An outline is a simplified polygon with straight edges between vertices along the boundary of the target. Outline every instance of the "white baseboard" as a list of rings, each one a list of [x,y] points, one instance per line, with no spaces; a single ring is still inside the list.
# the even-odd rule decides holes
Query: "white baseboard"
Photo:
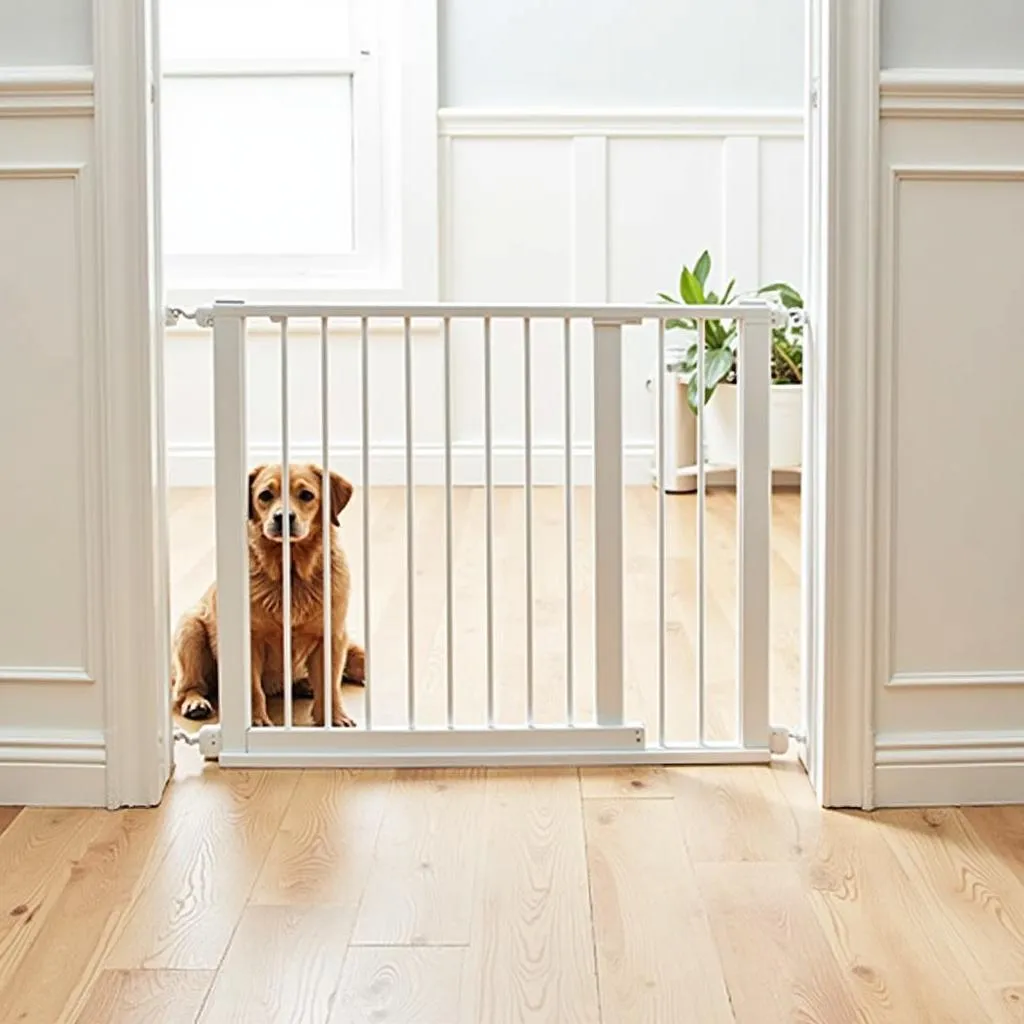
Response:
[[[106,752],[103,732],[64,731],[60,733],[22,730],[16,734],[5,731],[0,733],[0,805],[87,807],[102,807],[106,805]]]
[[[988,731],[967,733],[881,734],[876,739],[874,801],[876,807],[1014,804],[1024,804],[1024,733]]]
[[[214,454],[212,445],[170,444],[167,457],[168,484],[172,487],[211,487],[214,480]],[[370,454],[370,483],[381,486],[400,486],[405,484],[405,447],[400,444],[375,445]],[[486,477],[483,445],[462,443],[452,446],[452,479],[457,486],[482,486]],[[493,463],[494,481],[497,486],[523,485],[524,477],[524,448],[520,445],[499,445],[494,448]],[[563,447],[556,445],[536,445],[533,452],[533,480],[539,485],[557,485],[564,481],[565,456]],[[419,485],[440,486],[444,484],[444,447],[431,444],[414,447],[414,478]],[[626,485],[650,484],[653,446],[643,442],[625,445],[624,472]],[[331,468],[343,474],[357,485],[361,485],[361,450],[358,445],[337,445],[330,450]],[[575,484],[586,485],[592,484],[592,448],[588,445],[575,447],[573,455],[573,472]],[[280,461],[280,447],[254,444],[250,449],[251,464]],[[291,447],[291,461],[323,461],[318,445],[296,444]]]

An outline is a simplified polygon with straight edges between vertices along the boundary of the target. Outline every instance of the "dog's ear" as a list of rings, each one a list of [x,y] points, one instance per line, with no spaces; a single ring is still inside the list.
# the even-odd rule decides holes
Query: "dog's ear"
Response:
[[[257,519],[257,515],[253,498],[253,489],[257,476],[266,468],[263,464],[251,470],[248,476],[248,518],[251,522]]]
[[[341,512],[348,504],[352,496],[354,488],[352,484],[338,473],[331,471],[329,489],[330,495],[330,513],[331,521],[335,526],[339,525],[339,517]],[[323,477],[321,472],[321,482]]]

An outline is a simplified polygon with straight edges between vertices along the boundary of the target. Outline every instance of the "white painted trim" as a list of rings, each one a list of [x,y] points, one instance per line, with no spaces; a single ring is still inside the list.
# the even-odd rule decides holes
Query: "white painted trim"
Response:
[[[56,666],[0,666],[0,684],[52,684],[85,683],[90,684],[96,682],[94,677],[85,667],[71,668]]]
[[[19,731],[0,730],[0,804],[22,804],[30,806],[61,806],[90,807],[103,806],[106,801],[105,787],[106,761],[104,737],[101,732],[71,731]]]
[[[91,68],[82,66],[42,66],[38,67],[0,67],[0,117],[40,117],[91,116],[93,109],[93,74]]]
[[[899,69],[883,71],[880,77],[881,116],[888,118],[924,119],[929,118],[982,120],[987,119],[1014,120],[1024,118],[1024,70],[952,69]]]
[[[752,135],[756,136],[799,137],[803,135],[803,112],[799,110],[750,110],[666,108],[581,108],[577,109],[521,108],[461,108],[451,107],[438,110],[438,131],[442,137],[515,137],[519,138],[600,136],[612,138],[720,136]]]
[[[95,65],[99,321],[97,371],[101,401],[102,563],[104,645],[103,672],[107,757],[106,802],[109,807],[158,804],[170,771],[170,718],[167,688],[169,629],[165,607],[169,576],[163,539],[166,525],[165,488],[162,477],[162,332],[154,331],[160,305],[156,291],[159,259],[153,248],[153,213],[151,3],[110,4],[107,0],[92,0]]]
[[[1015,672],[900,672],[894,665],[896,618],[893,612],[896,603],[894,563],[895,553],[896,497],[897,391],[901,374],[897,328],[899,316],[897,270],[899,254],[901,184],[906,181],[1024,181],[1024,167],[944,164],[890,164],[886,169],[879,235],[879,289],[877,401],[875,421],[877,490],[875,512],[876,540],[874,575],[876,618],[876,680],[893,689],[1017,685],[1024,682],[1024,676]]]
[[[214,450],[212,444],[175,444],[168,451],[168,482],[171,487],[212,487],[214,480]],[[379,486],[400,486],[404,484],[405,445],[397,443],[373,445],[370,455],[370,483]],[[483,443],[456,442],[453,446],[453,481],[456,486],[483,486],[485,453]],[[539,486],[561,483],[564,478],[565,453],[562,444],[542,444],[533,445],[533,482]],[[521,444],[497,445],[493,450],[494,484],[523,486],[525,451]],[[414,447],[414,475],[419,486],[442,486],[444,482],[444,444],[421,444]],[[654,447],[650,442],[627,443],[624,450],[624,471],[626,485],[650,485]],[[331,466],[361,486],[361,445],[352,444],[330,446]],[[577,444],[573,451],[574,483],[587,487],[592,482],[593,450],[589,444]],[[250,464],[280,461],[280,445],[249,445]],[[291,460],[321,462],[321,451],[318,443],[290,445]]]
[[[822,210],[817,308],[813,424],[821,446],[811,466],[805,469],[808,500],[814,506],[816,549],[811,567],[816,606],[810,626],[817,631],[811,648],[818,651],[810,682],[814,695],[814,714],[808,725],[814,748],[812,783],[825,806],[871,807],[874,775],[874,594],[874,545],[876,282],[878,203],[878,136],[879,0],[823,0],[821,95],[824,147],[821,181]]]
[[[982,670],[970,672],[902,672],[893,674],[886,684],[889,688],[943,688],[1024,686],[1024,670],[1010,671],[991,671]]]
[[[879,734],[875,756],[876,768],[875,795],[879,807],[1003,804],[1024,802],[1024,733],[990,732]]]

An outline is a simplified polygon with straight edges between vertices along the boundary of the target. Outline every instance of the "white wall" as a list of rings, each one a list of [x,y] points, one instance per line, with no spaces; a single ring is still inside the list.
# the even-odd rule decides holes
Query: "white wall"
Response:
[[[4,0],[0,5],[0,66],[92,65],[92,0]]]
[[[987,92],[981,71],[931,79],[893,73],[884,77],[882,91],[878,447],[879,457],[877,594],[879,648],[876,684],[876,800],[881,803],[1024,801],[1024,541],[1024,484],[1019,451],[1024,422],[1019,386],[1024,373],[1018,310],[1023,299],[1018,240],[1024,232],[1024,78],[989,77],[1000,89]]]
[[[746,289],[779,277],[799,285],[802,266],[802,140],[799,114],[705,117],[669,112],[654,120],[640,115],[568,117],[450,111],[442,120],[442,275],[445,298],[455,301],[653,301],[659,290],[675,290],[682,261],[692,262],[705,246],[714,253],[714,282],[721,285],[727,268]],[[212,479],[212,360],[209,336],[173,331],[167,346],[167,421],[171,480],[178,484],[208,484]],[[401,333],[397,324],[376,333],[371,342],[371,475],[379,483],[404,480]],[[453,329],[455,471],[460,481],[483,482],[483,367],[480,325],[456,324]],[[500,449],[496,467],[498,481],[521,480],[524,421],[522,349],[518,325],[498,322],[494,328],[494,439]],[[561,324],[537,324],[533,336],[534,433],[539,481],[561,479],[563,431]],[[416,472],[423,482],[443,479],[442,346],[437,325],[416,331],[414,349]],[[652,399],[644,384],[654,369],[656,340],[652,329],[629,328],[624,362],[625,434],[628,479],[645,481],[653,445]],[[358,480],[360,433],[358,338],[352,328],[332,340],[331,460]],[[249,347],[249,437],[254,460],[280,457],[279,350],[275,328],[264,328]],[[290,378],[292,443],[297,457],[319,457],[319,362],[315,326],[305,339],[299,330]],[[581,480],[588,473],[592,422],[588,333],[581,324],[575,334],[575,437]]]
[[[803,0],[715,0],[714,4],[693,0],[589,0],[519,0],[515,3],[488,3],[477,0],[440,0],[441,50],[440,96],[442,106],[539,106],[543,107],[670,106],[730,108],[800,107],[803,81]]]
[[[886,68],[1024,68],[1024,5],[1018,0],[934,0],[881,0],[881,67]]]

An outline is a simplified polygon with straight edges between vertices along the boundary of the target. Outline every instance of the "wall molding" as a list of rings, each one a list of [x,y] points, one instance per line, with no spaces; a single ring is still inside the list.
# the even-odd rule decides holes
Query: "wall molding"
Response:
[[[1003,166],[942,163],[923,164],[891,163],[885,169],[887,186],[884,191],[879,250],[881,275],[879,293],[878,342],[880,346],[876,427],[877,490],[875,570],[876,601],[877,681],[884,681],[883,689],[926,689],[958,687],[988,687],[1024,684],[1024,674],[1017,672],[898,672],[894,667],[894,653],[898,623],[893,610],[896,604],[895,537],[897,518],[897,397],[901,372],[898,338],[899,292],[897,277],[899,255],[901,185],[906,182],[975,182],[1024,181],[1024,166]]]
[[[0,68],[0,117],[44,117],[91,116],[94,106],[92,68],[76,66],[44,66],[40,67],[14,67]]]
[[[14,683],[41,684],[94,683],[94,676],[83,667],[70,668],[55,666],[0,666],[0,684]]]
[[[438,129],[441,137],[511,137],[515,138],[592,136],[634,138],[753,136],[801,137],[805,131],[803,110],[754,110],[663,108],[491,108],[449,107],[438,110]]]
[[[214,449],[212,444],[171,444],[167,453],[168,483],[170,487],[212,487],[214,482]],[[402,486],[405,482],[405,445],[400,443],[372,445],[370,459],[370,479],[373,486]],[[453,446],[453,481],[456,486],[484,486],[484,444],[456,442]],[[493,456],[494,483],[498,486],[523,486],[525,447],[514,444],[496,444]],[[560,485],[564,478],[564,446],[540,443],[533,448],[533,478],[537,486]],[[414,477],[417,484],[423,486],[444,486],[444,446],[440,444],[414,445]],[[646,442],[626,443],[624,450],[624,472],[626,485],[650,485],[654,454],[654,446]],[[357,444],[331,445],[330,454],[331,468],[350,478],[357,486],[361,484],[361,446]],[[592,445],[574,445],[573,454],[574,483],[579,486],[589,486],[592,476]],[[251,464],[281,461],[280,445],[251,444],[249,450]],[[291,460],[320,463],[322,456],[319,444],[298,444],[290,447]]]
[[[885,685],[890,688],[963,688],[1017,686],[1024,686],[1024,670],[1012,671],[983,671],[968,672],[906,672],[894,673]]]
[[[1024,803],[1024,734],[999,731],[975,732],[941,733],[879,734],[875,746],[875,786],[876,804],[882,807]]]
[[[22,804],[33,806],[103,807],[106,802],[106,749],[103,731],[60,731],[19,729],[16,734],[0,729],[0,804]]]
[[[983,119],[1012,120],[1024,118],[1024,71],[1009,70],[897,69],[882,72],[880,78],[880,114],[884,118],[975,120]]]

